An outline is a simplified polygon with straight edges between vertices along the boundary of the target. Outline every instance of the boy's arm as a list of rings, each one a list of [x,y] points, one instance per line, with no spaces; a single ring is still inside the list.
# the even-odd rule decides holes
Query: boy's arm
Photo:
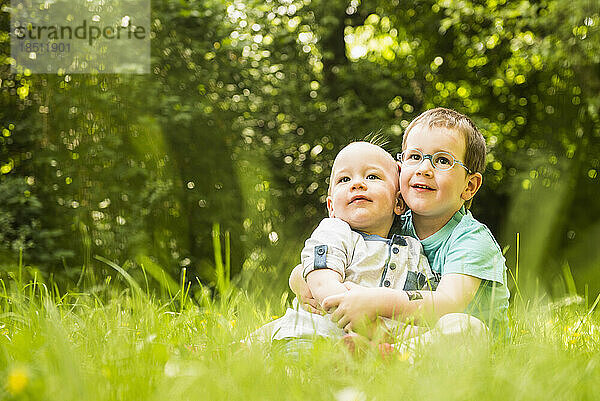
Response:
[[[322,304],[324,309],[337,308],[332,316],[339,326],[349,330],[364,324],[368,321],[372,321],[378,316],[393,318],[413,318],[417,321],[428,320],[436,321],[442,315],[453,312],[463,312],[476,293],[481,283],[481,279],[469,275],[453,273],[443,275],[436,291],[405,291],[380,287],[370,288],[352,285],[347,293],[329,297]]]
[[[341,294],[348,291],[342,282],[342,276],[336,271],[326,268],[322,268],[320,269],[311,271],[306,275],[306,282],[308,287],[316,302],[317,302],[321,307],[324,299],[330,296]],[[327,311],[324,307],[323,309]]]
[[[328,296],[338,294],[347,291],[346,287],[341,283],[341,276],[336,272],[330,269],[323,269],[315,270],[308,274],[305,282],[302,277],[303,265],[297,265],[290,274],[289,285],[291,289],[298,297],[302,307],[306,310],[313,313],[322,313],[324,311],[321,305],[322,300]],[[313,296],[313,290],[316,295],[318,296]]]
[[[501,251],[490,232],[485,226],[475,222],[463,233],[455,238],[446,254],[443,269],[444,273],[436,291],[406,291],[381,288],[370,289],[360,288],[351,290],[346,294],[338,295],[324,301],[324,308],[338,307],[334,319],[338,319],[338,325],[355,325],[368,319],[373,320],[377,315],[393,318],[412,318],[416,321],[434,321],[442,315],[453,312],[463,312],[475,296],[481,285],[483,280],[504,284],[505,266]]]
[[[306,282],[309,291],[305,290],[302,286],[298,286],[303,293],[310,292],[315,301],[320,307],[323,300],[328,296],[342,293],[347,291],[342,282],[345,277],[345,270],[351,261],[355,243],[360,235],[353,233],[348,223],[336,218],[324,218],[306,241],[301,254],[301,258],[303,269],[301,273],[302,280]],[[300,272],[295,270],[290,278],[290,284],[296,286],[298,279],[293,275]]]

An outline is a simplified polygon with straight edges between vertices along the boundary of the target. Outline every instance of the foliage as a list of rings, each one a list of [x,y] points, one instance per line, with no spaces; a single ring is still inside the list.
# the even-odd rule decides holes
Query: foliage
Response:
[[[152,3],[152,74],[145,76],[82,75],[33,75],[22,69],[10,74],[9,36],[0,36],[0,129],[0,178],[12,193],[31,193],[27,215],[34,216],[41,237],[33,238],[32,218],[12,218],[11,231],[24,233],[24,241],[45,252],[25,252],[26,259],[47,271],[74,270],[79,262],[103,275],[110,272],[91,257],[96,254],[133,265],[148,256],[176,278],[183,267],[191,279],[215,285],[212,226],[216,223],[230,235],[232,275],[274,273],[280,283],[297,260],[300,243],[324,215],[329,169],[336,151],[349,141],[376,131],[391,137],[390,151],[398,150],[403,130],[420,111],[437,106],[451,107],[471,116],[484,132],[490,151],[484,186],[473,206],[475,216],[493,228],[503,246],[514,243],[514,234],[519,231],[526,251],[520,256],[533,284],[540,275],[550,288],[568,263],[578,282],[586,281],[596,293],[595,267],[600,263],[600,252],[589,244],[599,231],[600,204],[596,200],[600,147],[600,15],[589,0],[446,1],[442,0],[349,2],[317,0],[261,1],[221,1],[165,0]],[[0,14],[0,24],[9,27],[7,7]],[[4,224],[17,213],[12,209],[2,215]],[[514,264],[514,246],[505,256]],[[53,245],[40,243],[40,238],[53,238]],[[63,249],[76,251],[70,259]]]
[[[3,255],[4,263],[13,262],[23,251],[40,253],[39,260],[43,262],[57,258],[72,256],[71,251],[57,249],[55,241],[59,234],[59,230],[40,230],[40,218],[43,213],[42,205],[35,195],[31,195],[28,183],[16,177],[8,177],[0,183],[0,255]]]

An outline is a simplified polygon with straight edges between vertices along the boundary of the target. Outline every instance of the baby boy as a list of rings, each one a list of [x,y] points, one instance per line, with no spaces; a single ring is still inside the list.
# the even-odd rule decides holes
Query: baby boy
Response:
[[[400,195],[398,166],[392,156],[379,146],[365,142],[353,142],[339,152],[333,164],[327,200],[328,218],[323,219],[307,241],[301,255],[304,278],[316,302],[319,306],[325,298],[348,291],[345,283],[351,282],[366,287],[383,287],[407,291],[431,288],[436,281],[418,240],[396,234],[388,236],[396,215],[400,215],[404,210],[404,204]],[[265,340],[278,340],[290,338],[308,338],[316,336],[339,338],[350,330],[349,326],[345,331],[332,322],[329,316],[308,312],[296,305],[296,309],[288,309],[284,316],[264,326],[250,337]],[[389,320],[385,324],[391,329],[393,323]]]

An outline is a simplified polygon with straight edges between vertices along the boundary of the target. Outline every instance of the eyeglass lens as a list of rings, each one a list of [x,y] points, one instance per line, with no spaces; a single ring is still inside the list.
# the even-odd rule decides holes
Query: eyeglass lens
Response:
[[[411,166],[415,166],[419,164],[426,159],[430,159],[434,168],[441,170],[447,170],[453,167],[455,163],[454,157],[450,154],[446,152],[437,152],[432,155],[424,155],[421,151],[414,149],[404,151],[401,155],[401,159],[402,163]]]

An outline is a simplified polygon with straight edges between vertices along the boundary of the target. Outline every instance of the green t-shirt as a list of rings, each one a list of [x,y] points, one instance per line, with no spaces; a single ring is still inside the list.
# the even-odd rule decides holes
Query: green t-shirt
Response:
[[[482,279],[481,284],[474,298],[464,312],[480,319],[497,334],[501,332],[507,333],[508,323],[507,311],[509,303],[509,291],[507,287],[507,278],[505,261],[500,248],[490,231],[485,225],[474,219],[471,213],[463,207],[458,211],[442,229],[421,241],[426,256],[433,271],[442,276],[449,273],[458,273],[472,276]],[[399,230],[404,235],[409,235],[417,238],[413,225],[411,212],[407,211],[401,218]]]

